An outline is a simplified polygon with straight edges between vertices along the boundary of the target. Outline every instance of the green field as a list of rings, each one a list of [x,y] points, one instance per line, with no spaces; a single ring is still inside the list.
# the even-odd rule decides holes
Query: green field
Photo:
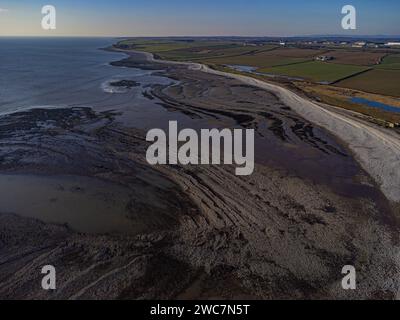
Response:
[[[301,78],[316,82],[327,82],[331,83],[358,73],[369,69],[361,66],[347,65],[333,64],[322,62],[312,61],[308,62],[283,66],[272,67],[268,68],[262,68],[258,70],[260,72],[278,75],[288,76],[290,77]]]
[[[393,54],[391,55],[390,55],[384,58],[382,64],[387,64],[400,63],[400,54]]]
[[[380,69],[385,69],[400,70],[400,54],[394,54],[388,56],[383,59],[382,64],[381,64],[375,67],[377,68]]]
[[[181,61],[191,61],[225,57],[238,56],[248,54],[252,54],[274,48],[275,47],[270,45],[260,46],[247,46],[240,42],[226,41],[206,41],[200,40],[196,41],[174,40],[143,40],[131,39],[129,40],[121,41],[118,45],[126,46],[130,49],[154,53],[160,58]]]
[[[187,50],[195,47],[204,46],[229,46],[235,43],[230,42],[218,41],[194,41],[176,40],[162,39],[158,40],[144,39],[130,39],[119,42],[119,45],[124,45],[128,46],[132,49],[149,52],[155,53],[159,53],[176,50],[185,49]]]
[[[279,46],[270,44],[262,45],[246,45],[242,42],[236,41],[207,41],[197,40],[199,41],[169,40],[166,39],[156,40],[131,39],[122,41],[118,44],[127,46],[127,48],[142,51],[151,52],[163,59],[181,61],[196,61],[211,64],[224,65],[228,64],[237,65],[242,65],[258,67],[268,67],[303,62],[312,60],[313,56],[320,54],[323,51],[317,50],[305,50],[293,48],[280,48]]]
[[[400,71],[394,70],[375,69],[359,75],[355,77],[341,81],[337,83],[338,86],[343,87],[374,93],[396,97],[400,97]]]
[[[373,70],[339,82],[336,84],[341,87],[355,89],[367,92],[396,97],[400,97],[400,54],[390,54],[383,59],[382,63],[373,67]]]
[[[152,39],[137,38],[121,41],[119,44],[121,48],[150,52],[162,59],[180,61],[194,61],[211,65],[217,68],[223,68],[227,65],[236,65],[256,67],[257,72],[302,79],[316,83],[335,83],[336,86],[396,97],[400,97],[400,53],[395,51],[386,56],[387,51],[377,50],[363,50],[323,48],[316,49],[310,48],[302,48],[293,46],[283,47],[275,44],[253,43],[240,40],[208,39],[184,39],[170,38]],[[327,62],[313,61],[318,55],[328,55],[335,58]],[[375,64],[384,56],[381,64]]]
[[[263,46],[255,48],[251,48],[247,46],[237,44],[215,45],[207,45],[189,48],[184,49],[172,50],[168,52],[163,52],[158,54],[164,59],[184,60],[189,61],[195,61],[210,62],[214,59],[219,61],[232,58],[242,56],[251,55],[251,56],[257,52],[261,52],[265,50],[270,50],[273,46]]]
[[[268,67],[290,64],[295,63],[304,62],[308,60],[301,58],[296,58],[284,57],[262,54],[261,52],[260,54],[250,55],[244,55],[233,57],[228,57],[209,59],[204,59],[203,62],[208,64],[231,65],[239,65],[255,67],[263,68]]]
[[[203,61],[205,63],[221,65],[241,65],[262,68],[285,65],[309,61],[312,61],[313,57],[318,55],[323,51],[316,50],[289,48],[271,47],[264,46],[262,50],[258,50],[249,54],[244,54],[237,56],[226,57],[210,59],[207,59]]]

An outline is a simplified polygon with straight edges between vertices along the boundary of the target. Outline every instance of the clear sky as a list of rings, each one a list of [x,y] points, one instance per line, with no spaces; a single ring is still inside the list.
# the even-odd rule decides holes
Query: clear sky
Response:
[[[309,35],[322,34],[374,35],[379,34],[400,35],[400,0],[279,0],[275,1],[263,0],[94,0],[0,0],[0,36],[31,36],[153,36],[203,36],[201,35],[276,36]],[[352,4],[357,8],[358,27],[357,31],[344,31],[341,27],[341,8],[347,4]],[[52,31],[41,30],[41,7],[49,4],[54,5],[57,10],[57,29]]]

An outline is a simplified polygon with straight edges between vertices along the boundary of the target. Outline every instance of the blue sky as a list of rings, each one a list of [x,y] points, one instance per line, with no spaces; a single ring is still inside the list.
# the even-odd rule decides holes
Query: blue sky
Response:
[[[274,36],[308,35],[317,34],[377,34],[400,35],[400,0],[354,0],[340,1],[309,0],[305,1],[293,0],[280,0],[276,1],[262,0],[205,0],[201,1],[179,0],[95,0],[0,0],[0,35],[27,35],[130,36],[209,35]],[[358,27],[357,31],[345,31],[341,29],[341,7],[347,4],[352,4],[357,8]],[[57,31],[43,31],[40,26],[42,5],[53,4],[57,10]]]

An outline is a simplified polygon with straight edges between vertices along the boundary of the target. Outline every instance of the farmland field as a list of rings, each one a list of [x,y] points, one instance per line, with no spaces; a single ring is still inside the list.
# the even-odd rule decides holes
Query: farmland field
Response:
[[[203,46],[228,46],[234,43],[227,41],[199,41],[177,40],[160,39],[155,40],[147,39],[129,39],[120,42],[119,45],[126,46],[136,50],[142,51],[146,51],[155,53],[183,49],[189,49],[194,47]]]
[[[242,65],[256,67],[261,68],[285,65],[309,61],[313,60],[313,57],[318,55],[323,51],[317,50],[304,49],[288,48],[276,48],[274,49],[259,51],[249,54],[226,58],[224,57],[204,60],[205,63],[235,65]]]
[[[330,63],[341,64],[348,64],[355,65],[370,66],[375,65],[380,62],[380,60],[384,57],[386,53],[382,52],[357,51],[354,50],[333,50],[335,51],[330,51],[325,54],[334,58]]]
[[[227,65],[247,66],[256,68],[256,72],[307,80],[315,83],[334,83],[338,87],[360,90],[366,92],[396,97],[400,97],[400,54],[396,51],[392,51],[376,49],[361,49],[349,48],[345,49],[321,48],[304,48],[267,43],[247,43],[240,40],[229,40],[200,39],[196,40],[184,39],[141,39],[137,38],[125,40],[119,43],[126,48],[154,53],[158,58],[179,61],[193,61],[213,65],[218,68],[223,68]],[[327,62],[315,61],[316,57],[321,55],[332,56],[333,60]]]
[[[318,55],[322,54],[326,52],[326,50],[308,49],[293,48],[289,47],[285,47],[283,48],[277,48],[276,50],[269,52],[272,54],[276,56],[284,57],[299,58],[307,58],[311,59]]]
[[[160,41],[156,40],[143,40],[131,39],[120,42],[119,45],[124,46],[130,49],[149,52],[156,54],[159,58],[181,61],[189,61],[209,59],[224,57],[230,57],[244,55],[254,55],[258,53],[270,50],[275,48],[275,45],[268,45],[250,46],[237,41],[224,41],[200,40],[196,41],[174,40],[164,40]]]
[[[250,56],[252,57],[256,56],[259,52],[263,52],[274,48],[274,46],[268,45],[258,47],[254,48],[237,44],[223,45],[214,45],[212,46],[208,45],[182,49],[173,50],[166,52],[158,53],[158,55],[165,59],[186,60],[195,61],[199,60],[204,61],[212,59],[230,59],[234,57],[246,56]]]
[[[359,66],[349,65],[332,64],[323,62],[311,61],[313,62],[309,62],[284,66],[273,67],[269,68],[263,68],[258,71],[262,72],[299,78],[303,78],[311,81],[318,82],[334,82],[341,79],[366,70],[369,68]]]
[[[383,64],[387,64],[400,63],[400,54],[393,54],[391,55],[390,55],[386,57],[385,58],[382,63]]]
[[[374,93],[398,97],[400,97],[400,70],[391,70],[375,69],[367,72],[345,80],[341,81],[336,84],[337,86],[355,89],[364,91]]]
[[[258,54],[256,55],[243,55],[234,57],[206,59],[202,61],[209,64],[232,65],[241,65],[261,68],[268,67],[291,64],[296,63],[308,61],[302,58],[290,58],[264,54]]]
[[[392,54],[394,55],[390,55],[384,58],[381,65],[377,66],[377,68],[382,69],[387,69],[400,70],[400,54]]]

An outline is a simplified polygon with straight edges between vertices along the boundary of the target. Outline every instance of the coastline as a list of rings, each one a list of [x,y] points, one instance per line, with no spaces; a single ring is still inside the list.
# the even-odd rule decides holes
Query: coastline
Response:
[[[174,115],[184,112],[195,119],[203,118],[216,126],[253,125],[264,134],[264,146],[268,153],[261,155],[269,159],[275,155],[279,165],[256,162],[256,170],[252,176],[235,176],[232,166],[149,166],[144,156],[147,145],[144,131],[125,127],[117,121],[114,112],[99,113],[90,109],[32,110],[3,117],[0,126],[3,134],[1,156],[9,160],[0,167],[2,172],[53,176],[57,179],[63,174],[95,178],[124,185],[131,193],[126,217],[136,226],[144,225],[132,234],[81,233],[68,227],[4,212],[0,213],[0,281],[0,297],[27,299],[169,299],[307,299],[313,298],[358,299],[385,297],[395,299],[398,288],[398,228],[387,200],[345,148],[341,148],[334,140],[289,109],[268,91],[217,75],[189,71],[183,68],[168,68],[164,75],[181,81],[177,84],[153,85],[141,93],[146,97],[158,101]],[[51,297],[34,283],[40,283],[40,274],[36,272],[45,261],[57,266],[58,291]],[[365,266],[358,275],[362,281],[357,291],[347,293],[341,289],[341,267],[349,262]],[[315,175],[323,175],[324,171],[342,187],[347,184],[359,193],[343,194],[328,181],[308,179],[309,166],[304,168],[305,173],[294,170],[311,163]],[[338,167],[355,168],[346,176],[325,166],[331,158]],[[90,186],[70,190],[90,194]],[[134,59],[127,66],[143,65],[143,61]],[[159,71],[159,65],[152,63],[144,66]],[[104,194],[110,203],[115,202],[115,196]],[[299,155],[303,164],[294,163]],[[273,125],[257,128],[261,123]],[[355,181],[346,181],[349,174]],[[38,136],[42,147],[37,146]],[[274,153],[268,147],[276,148]]]
[[[362,166],[374,179],[381,188],[386,197],[397,205],[400,204],[400,172],[399,168],[400,164],[400,140],[394,134],[387,130],[347,115],[343,112],[337,112],[337,107],[319,104],[300,96],[286,88],[250,77],[216,70],[212,69],[205,65],[197,63],[179,62],[155,59],[152,53],[142,51],[113,49],[118,52],[123,52],[127,53],[131,52],[144,55],[149,62],[154,62],[163,64],[184,65],[190,69],[203,72],[222,76],[238,80],[246,84],[261,88],[274,93],[280,98],[282,102],[295,110],[299,115],[334,134],[346,143]]]

